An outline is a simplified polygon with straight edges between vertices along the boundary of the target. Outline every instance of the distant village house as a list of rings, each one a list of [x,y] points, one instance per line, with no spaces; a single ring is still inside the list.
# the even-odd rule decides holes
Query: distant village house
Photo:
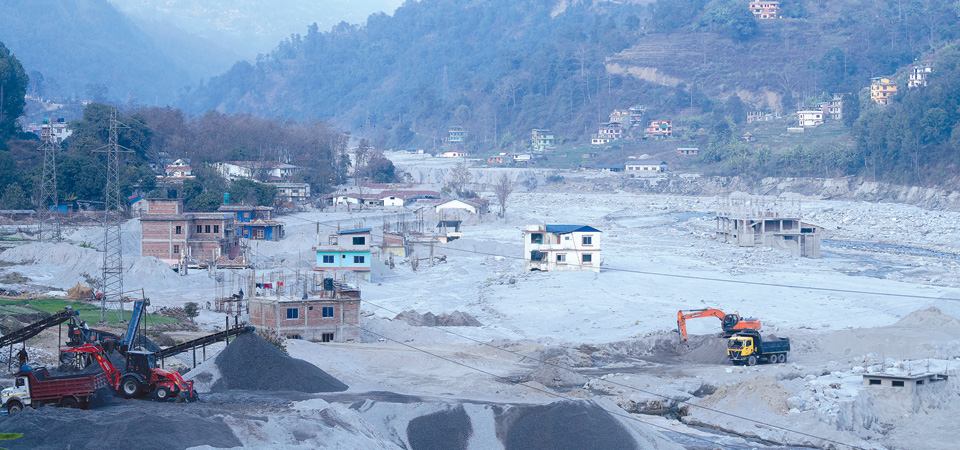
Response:
[[[600,271],[600,231],[592,227],[581,225],[529,225],[523,232],[525,271],[552,271],[581,270]]]

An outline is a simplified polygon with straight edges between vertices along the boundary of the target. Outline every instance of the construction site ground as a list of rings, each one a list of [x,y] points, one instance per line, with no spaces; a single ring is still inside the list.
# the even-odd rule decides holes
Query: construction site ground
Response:
[[[87,412],[47,408],[0,420],[0,432],[48,428],[74,420],[123,422],[120,433],[147,449],[154,438],[170,448],[251,446],[265,448],[436,448],[436,429],[447,430],[443,448],[515,448],[565,435],[561,425],[585,417],[599,433],[580,433],[596,445],[569,448],[791,449],[795,448],[938,449],[954,447],[952,425],[960,412],[956,373],[960,363],[960,243],[957,239],[960,213],[899,203],[825,199],[809,192],[802,199],[804,220],[823,227],[822,259],[801,258],[780,249],[737,247],[714,239],[716,195],[646,194],[623,188],[622,174],[558,173],[523,169],[486,169],[474,171],[475,190],[492,199],[490,185],[502,171],[517,180],[517,188],[507,201],[507,217],[460,215],[464,237],[433,249],[444,261],[421,261],[416,271],[401,257],[393,269],[375,261],[371,282],[362,282],[361,342],[326,344],[287,340],[288,354],[314,365],[349,387],[343,392],[203,391],[200,404],[161,404],[140,400],[116,400]],[[286,236],[281,242],[260,242],[253,248],[258,274],[311,269],[318,221],[322,234],[367,225],[379,236],[385,223],[416,219],[412,209],[340,210],[334,211],[308,211],[285,216]],[[0,253],[0,275],[16,273],[31,280],[17,289],[68,289],[96,266],[97,251],[77,244],[96,241],[98,229],[71,230],[64,244],[26,244]],[[521,228],[536,223],[589,225],[601,230],[602,272],[523,272]],[[764,334],[791,338],[792,349],[787,364],[736,367],[727,362],[718,319],[689,320],[690,344],[680,348],[676,327],[676,310],[713,307],[762,320]],[[155,307],[211,302],[218,289],[209,270],[178,276],[156,260],[138,257],[139,226],[135,219],[124,226],[125,288],[144,289]],[[950,379],[909,390],[861,386],[863,372],[950,374]],[[465,312],[483,324],[477,327],[422,327],[392,318],[409,309],[421,314]],[[438,183],[456,162],[389,155],[418,182]],[[215,346],[208,349],[206,362],[188,375],[212,387],[219,375]],[[52,434],[39,441],[9,441],[8,448],[62,448],[71,438]],[[196,320],[202,333],[224,325],[224,314],[204,309]],[[55,341],[45,338],[27,345],[55,353]],[[193,355],[185,354],[178,366],[189,370]],[[556,436],[537,435],[534,429],[553,429]],[[430,250],[420,247],[413,252],[424,259]],[[190,332],[176,332],[175,340],[188,339]]]

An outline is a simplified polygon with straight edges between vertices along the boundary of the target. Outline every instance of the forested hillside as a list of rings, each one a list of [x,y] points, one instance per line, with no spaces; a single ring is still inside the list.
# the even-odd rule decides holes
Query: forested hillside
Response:
[[[25,66],[33,84],[31,91],[47,98],[63,97],[124,103],[163,104],[171,102],[180,90],[199,81],[189,75],[190,71],[180,64],[183,60],[177,57],[182,48],[173,40],[155,41],[105,0],[76,0],[54,1],[28,0],[0,0],[0,38]],[[190,44],[196,47],[203,44],[194,39]]]
[[[487,150],[519,148],[531,128],[551,128],[567,141],[585,141],[611,109],[643,104],[649,115],[676,118],[682,114],[695,129],[704,129],[710,141],[727,140],[749,109],[792,112],[832,93],[850,93],[853,102],[872,76],[890,75],[922,56],[958,38],[957,9],[947,0],[909,2],[850,0],[833,2],[790,0],[781,1],[781,20],[756,20],[741,0],[659,0],[650,4],[502,0],[482,1],[425,0],[403,4],[393,16],[372,15],[364,26],[341,25],[326,33],[313,26],[303,36],[295,35],[252,64],[240,63],[183,100],[194,111],[213,109],[295,117],[318,115],[338,119],[347,127],[388,147],[416,144],[430,146],[444,137],[448,126],[464,125],[471,134],[470,148]]]

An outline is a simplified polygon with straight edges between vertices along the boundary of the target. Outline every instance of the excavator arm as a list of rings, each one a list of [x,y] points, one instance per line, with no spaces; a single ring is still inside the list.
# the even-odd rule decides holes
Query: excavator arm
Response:
[[[686,320],[689,319],[705,317],[717,317],[721,322],[721,327],[725,333],[732,333],[739,330],[749,329],[760,330],[761,326],[759,319],[749,318],[742,318],[737,314],[727,314],[720,310],[716,309],[700,309],[702,310],[678,311],[678,330],[682,344],[686,344],[687,340]]]

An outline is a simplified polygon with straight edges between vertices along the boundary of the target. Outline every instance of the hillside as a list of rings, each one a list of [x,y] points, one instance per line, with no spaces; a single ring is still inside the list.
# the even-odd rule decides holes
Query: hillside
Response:
[[[77,97],[83,99],[106,100],[123,102],[134,101],[152,104],[170,102],[179,90],[193,81],[188,72],[166,54],[177,51],[168,40],[158,44],[106,0],[75,0],[51,2],[36,0],[0,0],[0,39],[22,63],[33,82],[28,93],[37,93],[46,97]]]
[[[730,0],[695,0],[611,3],[501,0],[491,2],[428,0],[403,4],[393,16],[371,15],[364,26],[339,25],[327,33],[311,26],[305,35],[294,35],[252,64],[241,63],[182,100],[194,112],[208,109],[292,117],[315,115],[337,119],[345,127],[384,146],[422,145],[431,148],[444,139],[448,126],[465,126],[470,134],[469,150],[520,149],[531,128],[550,128],[567,141],[585,142],[612,109],[642,104],[650,115],[690,118],[710,136],[720,122],[741,123],[744,110],[793,111],[831,93],[855,93],[869,84],[869,77],[891,74],[931,49],[956,40],[957,13],[946,0],[933,0],[906,5],[849,0],[832,2],[782,1],[783,19],[757,21],[742,2]],[[733,94],[738,95],[732,112],[726,103]]]

